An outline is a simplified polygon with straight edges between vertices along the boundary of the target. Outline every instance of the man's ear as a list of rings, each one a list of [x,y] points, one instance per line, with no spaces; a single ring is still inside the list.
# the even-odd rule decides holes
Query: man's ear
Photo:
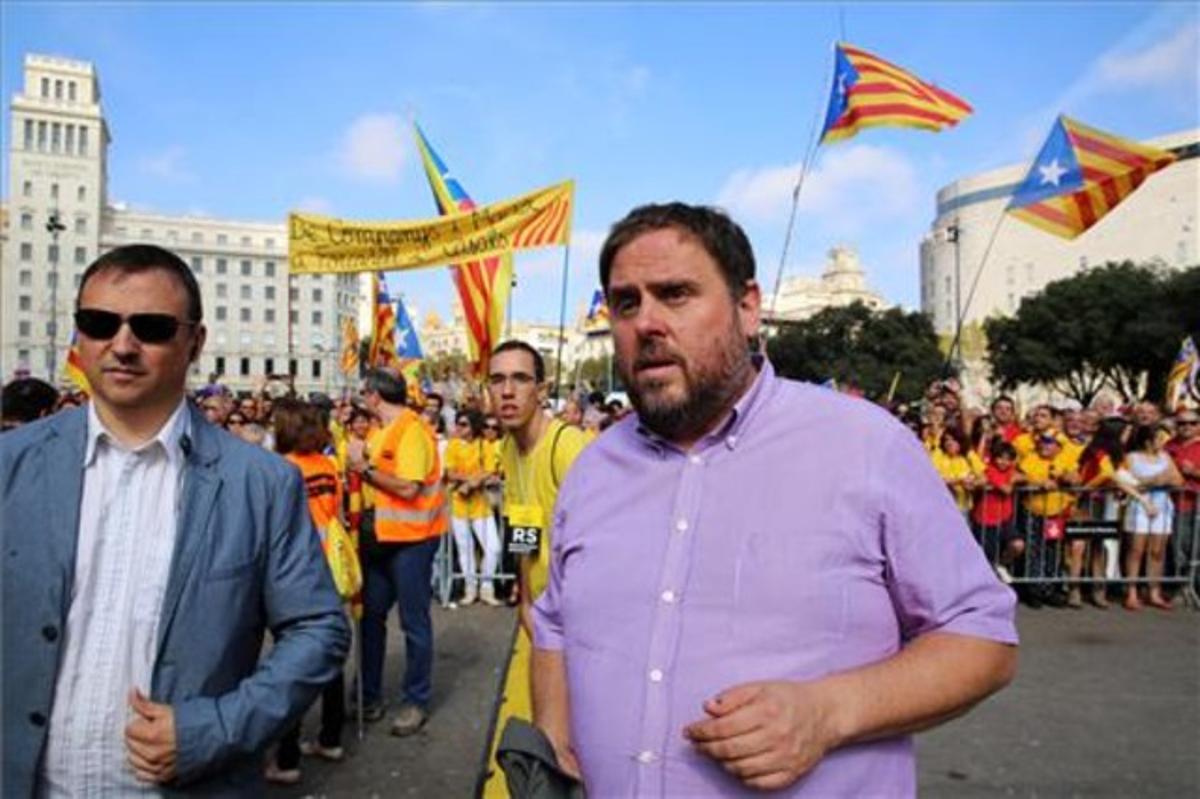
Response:
[[[202,325],[197,325],[188,358],[189,363],[196,361],[201,353],[206,339],[206,328]]]

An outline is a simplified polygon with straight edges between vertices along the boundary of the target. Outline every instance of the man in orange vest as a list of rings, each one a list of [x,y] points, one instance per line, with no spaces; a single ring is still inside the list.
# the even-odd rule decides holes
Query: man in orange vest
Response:
[[[362,477],[366,510],[363,515],[360,544],[364,577],[364,614],[362,626],[362,690],[365,719],[373,721],[383,718],[382,673],[386,643],[386,617],[393,604],[397,602],[405,641],[406,665],[402,682],[400,707],[391,727],[392,735],[405,736],[415,733],[428,719],[433,655],[433,633],[430,615],[432,566],[440,538],[448,526],[441,465],[432,428],[416,413],[405,406],[407,394],[404,378],[389,370],[372,370],[366,377],[363,393],[368,406],[384,424],[364,443],[353,439],[348,446],[348,468]]]

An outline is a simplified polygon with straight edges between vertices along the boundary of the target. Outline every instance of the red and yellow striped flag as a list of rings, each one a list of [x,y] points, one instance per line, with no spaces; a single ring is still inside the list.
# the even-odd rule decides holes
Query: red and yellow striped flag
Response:
[[[1091,227],[1125,199],[1153,173],[1173,163],[1177,158],[1171,152],[1151,147],[1090,127],[1060,115],[1025,179],[1018,187],[1007,210],[1021,220],[1064,238],[1073,239]]]
[[[81,356],[78,349],[77,332],[73,334],[63,366],[63,376],[76,386],[78,390],[89,396],[91,395],[90,383],[83,368]]]
[[[395,313],[386,291],[386,284],[379,277],[377,273],[372,278],[373,309],[372,318],[372,336],[367,366],[374,368],[398,367],[399,363],[395,341]]]
[[[848,139],[863,128],[878,126],[896,126],[923,129],[937,132],[954,125],[972,113],[972,107],[959,97],[919,78],[910,72],[862,49],[843,43],[835,46],[835,64],[833,85],[821,139],[822,144]]]
[[[357,373],[359,365],[359,338],[356,320],[352,317],[347,317],[343,325],[342,348],[340,362],[340,368],[344,375],[351,376]]]

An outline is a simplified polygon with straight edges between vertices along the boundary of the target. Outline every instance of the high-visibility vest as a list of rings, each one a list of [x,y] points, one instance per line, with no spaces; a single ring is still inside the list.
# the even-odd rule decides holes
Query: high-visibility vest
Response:
[[[433,455],[431,467],[422,481],[417,495],[411,500],[401,499],[377,485],[373,486],[375,505],[375,536],[378,541],[388,543],[418,542],[444,534],[449,527],[440,459],[432,430],[424,420],[412,411],[406,409],[381,433],[378,451],[370,454],[370,467],[391,476],[395,476],[400,444],[411,425],[418,425],[429,440],[429,445]]]

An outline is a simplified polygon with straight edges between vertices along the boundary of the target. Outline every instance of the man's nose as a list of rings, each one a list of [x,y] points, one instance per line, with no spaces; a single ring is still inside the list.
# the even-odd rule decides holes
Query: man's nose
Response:
[[[663,306],[651,298],[646,298],[639,304],[637,313],[633,320],[635,332],[641,337],[661,336],[668,330]]]
[[[113,338],[110,346],[113,352],[119,355],[126,355],[137,354],[141,348],[141,342],[133,333],[128,322],[124,320]]]

